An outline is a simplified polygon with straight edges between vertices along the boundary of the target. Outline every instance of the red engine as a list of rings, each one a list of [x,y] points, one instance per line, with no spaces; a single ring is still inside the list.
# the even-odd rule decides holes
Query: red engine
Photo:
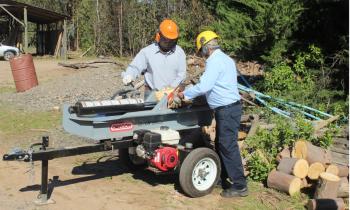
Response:
[[[163,147],[158,149],[157,150],[156,148],[154,157],[151,160],[150,158],[150,163],[154,166],[162,171],[167,171],[170,169],[172,169],[177,165],[178,161],[178,156],[177,151],[175,148],[171,147]]]

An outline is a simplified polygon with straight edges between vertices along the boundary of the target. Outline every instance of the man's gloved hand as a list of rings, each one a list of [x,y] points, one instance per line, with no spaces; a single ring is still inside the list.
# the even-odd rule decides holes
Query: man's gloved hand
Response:
[[[181,107],[182,105],[182,100],[175,94],[168,102],[168,108],[176,109]]]
[[[129,85],[133,80],[132,76],[130,75],[125,75],[122,80],[124,85]]]
[[[187,105],[192,104],[192,100],[186,100],[182,91],[180,92],[178,92],[177,95],[181,100],[182,102],[182,104]]]
[[[192,103],[192,101],[188,100],[184,100],[184,95],[182,91],[178,92],[175,92],[173,96],[173,97],[170,98],[168,102],[168,108],[176,109],[182,107],[183,105],[187,105]]]

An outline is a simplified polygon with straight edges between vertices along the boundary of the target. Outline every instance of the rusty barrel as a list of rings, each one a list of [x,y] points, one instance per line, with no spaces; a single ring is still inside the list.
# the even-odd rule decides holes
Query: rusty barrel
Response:
[[[31,54],[23,54],[23,55],[10,59],[10,64],[17,92],[22,92],[32,88],[38,85],[38,82],[36,74],[32,56]]]

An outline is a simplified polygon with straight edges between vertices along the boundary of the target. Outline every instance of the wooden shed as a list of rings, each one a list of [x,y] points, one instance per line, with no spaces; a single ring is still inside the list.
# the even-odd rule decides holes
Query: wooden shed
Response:
[[[41,55],[52,55],[66,57],[67,53],[67,21],[70,17],[69,16],[27,4],[22,3],[11,0],[0,0],[0,34],[3,40],[0,40],[9,45],[20,47],[23,52],[28,52],[28,21],[37,25],[34,30],[36,34],[36,54]]]

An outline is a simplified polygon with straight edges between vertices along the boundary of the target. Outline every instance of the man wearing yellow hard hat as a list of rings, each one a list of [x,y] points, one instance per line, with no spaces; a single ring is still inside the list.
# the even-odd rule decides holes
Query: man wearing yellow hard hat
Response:
[[[122,73],[123,82],[126,86],[142,74],[144,74],[145,80],[145,99],[151,90],[160,90],[166,87],[177,87],[182,80],[186,77],[186,56],[182,48],[176,44],[179,36],[179,29],[175,22],[169,19],[164,19],[161,23],[157,34],[156,35],[155,42],[142,49],[128,66],[125,72]]]
[[[240,101],[240,97],[238,89],[236,66],[234,60],[224,53],[220,48],[218,41],[218,35],[212,31],[204,31],[198,35],[196,42],[197,50],[202,56],[206,58],[206,62],[205,71],[201,77],[199,83],[194,86],[187,89],[183,92],[178,93],[179,98],[185,100],[191,100],[201,95],[205,95],[210,108],[214,110],[216,123],[216,148],[221,160],[222,166],[221,183],[224,190],[220,193],[222,197],[243,197],[248,195],[248,191],[239,149],[237,144],[238,132],[240,122],[242,107]],[[232,181],[233,185],[227,181],[228,177]]]

